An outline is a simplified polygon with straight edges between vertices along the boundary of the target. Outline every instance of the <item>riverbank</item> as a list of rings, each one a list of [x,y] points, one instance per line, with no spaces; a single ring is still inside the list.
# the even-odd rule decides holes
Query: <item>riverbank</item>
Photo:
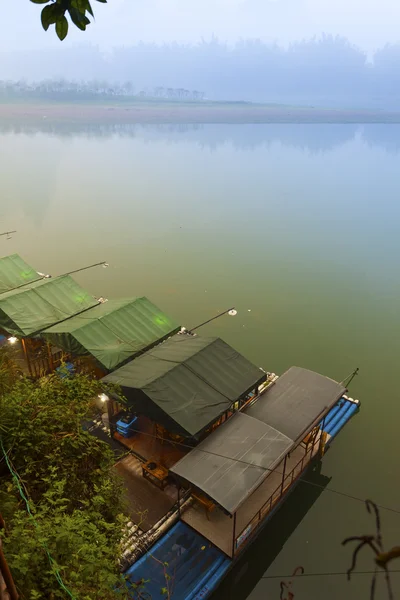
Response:
[[[171,123],[190,124],[213,123],[236,124],[269,123],[331,123],[335,124],[350,123],[400,123],[400,112],[390,112],[371,110],[322,109],[311,107],[294,107],[279,105],[266,105],[239,103],[176,103],[97,104],[53,104],[39,103],[35,104],[15,103],[0,104],[0,123],[11,123],[31,124],[43,121],[56,123],[131,124],[166,124]]]

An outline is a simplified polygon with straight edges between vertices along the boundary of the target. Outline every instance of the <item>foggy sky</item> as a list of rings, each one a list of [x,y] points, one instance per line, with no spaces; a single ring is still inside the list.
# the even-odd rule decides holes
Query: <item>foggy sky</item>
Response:
[[[62,43],[63,47],[85,44],[94,44],[105,50],[117,46],[134,44],[141,40],[148,42],[174,41],[195,43],[204,38],[208,39],[213,35],[225,41],[234,42],[241,38],[260,38],[267,41],[275,41],[285,46],[294,41],[326,33],[343,35],[370,55],[379,47],[400,41],[400,2],[396,0],[109,0],[108,5],[92,1],[97,21],[89,26],[86,32],[77,31],[75,27],[71,27],[71,35]],[[41,6],[32,4],[29,0],[2,0],[0,4],[0,51],[8,51],[59,48],[61,43],[56,38],[54,30],[46,32],[41,29],[40,18]]]

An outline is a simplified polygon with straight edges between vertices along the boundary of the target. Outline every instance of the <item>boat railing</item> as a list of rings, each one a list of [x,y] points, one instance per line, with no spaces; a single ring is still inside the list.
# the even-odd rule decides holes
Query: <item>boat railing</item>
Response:
[[[94,361],[90,356],[74,357],[71,354],[60,349],[44,344],[36,348],[26,345],[25,355],[27,363],[29,374],[33,379],[38,379],[54,372],[64,364],[73,363],[73,370],[75,373],[90,374],[100,377],[105,374],[101,372],[97,373],[96,369],[96,365]]]
[[[38,379],[52,372],[61,365],[63,360],[61,351],[58,355],[55,354],[50,357],[46,354],[42,352],[34,353],[30,354],[28,365],[30,374],[34,379]]]
[[[314,453],[315,440],[311,447],[307,449],[303,457],[297,463],[289,473],[283,477],[281,482],[263,505],[235,538],[234,543],[234,556],[241,550],[244,543],[252,537],[264,519],[271,511],[279,500],[300,476],[311,459]],[[278,471],[272,471],[271,474],[273,473]]]

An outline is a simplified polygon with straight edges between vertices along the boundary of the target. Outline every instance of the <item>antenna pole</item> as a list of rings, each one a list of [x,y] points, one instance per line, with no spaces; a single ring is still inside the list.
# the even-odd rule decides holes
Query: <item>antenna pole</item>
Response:
[[[108,267],[108,263],[106,261],[102,261],[102,262],[97,263],[87,266],[62,274],[65,275],[70,275],[76,273],[95,267],[99,266]]]
[[[74,270],[57,276],[55,277],[60,277],[73,274],[82,271],[98,266],[109,267],[108,263],[104,261],[97,263],[84,267]],[[45,275],[41,273],[38,273],[39,277],[37,279],[23,283],[7,291],[13,291],[21,288],[33,283],[40,281],[44,279],[50,279],[52,275]]]
[[[357,367],[352,373],[341,382],[347,388],[358,373],[359,372],[359,368]],[[346,380],[348,382],[345,384]]]
[[[230,308],[221,313],[220,313],[213,317],[198,325],[190,330],[189,329],[189,333],[191,333],[199,328],[224,315],[228,313],[232,310],[235,310],[233,306],[232,308]]]

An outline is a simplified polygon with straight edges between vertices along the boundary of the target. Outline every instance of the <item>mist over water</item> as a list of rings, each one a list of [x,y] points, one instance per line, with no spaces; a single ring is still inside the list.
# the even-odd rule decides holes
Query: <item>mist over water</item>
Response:
[[[88,44],[70,47],[58,46],[50,51],[39,49],[30,51],[0,52],[0,93],[7,80],[37,81],[52,80],[61,85],[66,81],[91,81],[93,89],[109,88],[113,84],[125,84],[129,93],[160,98],[169,97],[172,89],[194,91],[211,100],[248,101],[349,109],[367,108],[397,110],[400,98],[400,79],[398,66],[400,62],[400,43],[383,44],[370,56],[346,38],[335,35],[323,35],[317,38],[294,42],[287,47],[257,39],[244,39],[228,45],[214,37],[192,44],[168,43],[131,43],[123,47],[117,46],[105,52],[96,46]]]

